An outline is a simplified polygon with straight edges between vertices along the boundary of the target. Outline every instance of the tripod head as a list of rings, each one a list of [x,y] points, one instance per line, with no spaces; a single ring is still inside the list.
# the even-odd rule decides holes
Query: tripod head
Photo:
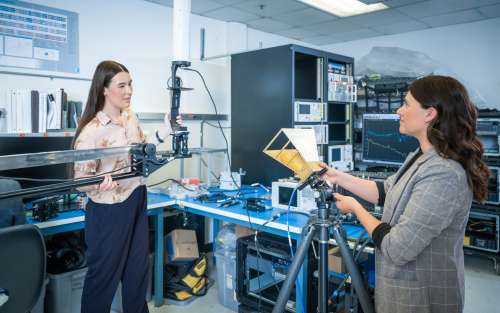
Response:
[[[311,186],[311,188],[316,189],[323,188],[325,184],[327,186],[328,186],[325,182],[321,177],[321,176],[327,172],[327,168],[324,168],[320,170],[312,173],[302,184],[297,187],[298,190],[301,190],[308,186]]]
[[[315,199],[318,209],[318,216],[323,219],[327,219],[331,217],[335,222],[340,223],[351,218],[351,214],[346,215],[340,212],[340,210],[336,207],[335,202],[336,201],[333,193],[338,192],[338,186],[336,185],[332,187],[321,177],[326,173],[327,169],[323,168],[321,170],[314,172],[301,184],[297,188],[297,190],[301,190],[309,186],[315,191]]]

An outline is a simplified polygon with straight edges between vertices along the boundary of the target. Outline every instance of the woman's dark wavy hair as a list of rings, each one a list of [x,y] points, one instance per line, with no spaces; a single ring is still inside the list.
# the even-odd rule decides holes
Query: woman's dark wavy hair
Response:
[[[109,86],[111,79],[117,74],[121,72],[129,72],[125,66],[115,61],[106,60],[99,63],[94,73],[85,108],[77,128],[72,145],[73,149],[79,135],[85,126],[95,117],[97,113],[103,109],[104,103],[104,88]]]
[[[476,133],[476,127],[477,111],[470,99],[467,91],[461,83],[452,77],[432,75],[424,77],[413,82],[409,88],[411,95],[425,108],[434,107],[437,111],[437,117],[430,124],[427,130],[427,135],[430,142],[441,156],[457,161],[462,165],[467,175],[468,183],[471,187],[475,201],[483,202],[487,198],[489,171],[488,167],[482,159],[483,147]]]

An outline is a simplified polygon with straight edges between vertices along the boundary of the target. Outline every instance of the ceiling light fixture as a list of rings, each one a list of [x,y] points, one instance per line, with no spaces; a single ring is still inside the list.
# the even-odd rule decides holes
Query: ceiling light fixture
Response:
[[[350,16],[363,14],[381,10],[389,8],[384,4],[380,2],[371,4],[367,4],[357,0],[297,0],[315,8],[340,17],[346,17]]]

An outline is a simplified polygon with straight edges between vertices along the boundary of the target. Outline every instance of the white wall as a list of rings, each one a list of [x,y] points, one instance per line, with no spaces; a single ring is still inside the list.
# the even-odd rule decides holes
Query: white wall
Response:
[[[97,64],[104,59],[116,60],[126,65],[130,71],[133,79],[134,91],[132,102],[132,109],[137,112],[169,112],[170,98],[166,86],[170,73],[170,64],[172,53],[172,8],[141,0],[109,0],[105,1],[93,0],[78,1],[56,0],[36,0],[29,2],[76,12],[79,16],[79,52],[81,73],[78,77],[91,78]],[[230,58],[226,57],[205,62],[200,62],[200,28],[205,28],[205,53],[207,57],[258,48],[258,43],[262,42],[264,48],[293,42],[286,38],[249,29],[243,24],[225,22],[191,14],[190,25],[191,29],[190,42],[190,50],[192,66],[203,74],[221,114],[230,114]],[[59,88],[64,88],[68,94],[69,100],[77,100],[85,102],[90,85],[90,81],[79,81],[64,79],[53,79],[0,74],[0,88],[34,89],[51,92]],[[181,98],[181,113],[214,113],[213,107],[200,79],[195,73],[180,71],[179,75],[183,80],[184,86],[196,88],[192,92],[183,92]],[[206,125],[205,130],[205,147],[225,147],[220,131]],[[179,160],[153,175],[151,180],[155,181],[163,177],[179,177]],[[191,132],[189,141],[190,147],[200,147],[200,122],[185,122]],[[198,171],[198,161],[193,159],[186,165],[186,175],[196,176]],[[150,133],[159,125],[146,123],[142,126]],[[19,72],[34,72],[26,69],[0,67],[0,70],[13,70]],[[57,75],[67,75],[63,73],[34,71]],[[219,156],[219,169],[227,163],[221,161]],[[168,143],[161,148],[170,149]],[[230,131],[225,132],[230,141]],[[228,127],[229,121],[222,124]]]
[[[372,38],[324,46],[321,48],[337,53],[352,56],[357,59],[367,54],[372,47],[379,46],[399,47],[423,52],[461,77],[469,90],[474,89],[484,98],[488,107],[494,107],[500,109],[500,95],[497,91],[500,87],[500,77],[499,73],[500,67],[500,18],[496,18],[477,22],[450,26],[399,34]]]

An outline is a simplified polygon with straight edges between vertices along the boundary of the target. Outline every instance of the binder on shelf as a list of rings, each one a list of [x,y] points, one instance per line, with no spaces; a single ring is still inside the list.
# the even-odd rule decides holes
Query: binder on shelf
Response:
[[[67,93],[62,88],[53,93],[45,93],[38,90],[16,89],[0,89],[0,133],[20,133],[24,135],[32,133],[45,133],[49,130],[61,130],[65,129],[76,128],[81,117],[82,113],[82,102],[76,101],[68,101]]]
[[[39,132],[46,132],[47,128],[47,94],[45,93],[39,93],[39,123],[38,121],[39,128]]]
[[[0,132],[5,133],[3,132],[7,132],[7,92],[3,90],[0,90]]]
[[[16,120],[16,113],[14,112],[13,99],[14,91],[12,90],[7,90],[6,93],[6,108],[7,128],[7,132],[15,132],[16,126],[15,124]]]
[[[53,94],[48,94],[47,99],[47,130],[52,129],[57,129],[57,120],[56,115],[57,117],[56,110],[56,103],[55,98]]]
[[[68,101],[68,128],[77,128],[82,112],[82,103],[77,101]]]
[[[61,88],[58,92],[58,97],[60,97],[60,103],[61,113],[60,118],[61,122],[59,128],[64,129],[68,128],[68,108],[67,93]]]
[[[40,122],[40,96],[38,91],[36,90],[32,90],[31,93],[31,130],[36,133],[40,132],[41,127]]]
[[[15,125],[14,132],[20,132],[22,128],[22,120],[21,99],[21,95],[20,90],[13,90],[12,97],[12,107],[13,111],[15,114]]]
[[[22,132],[25,133],[31,133],[32,131],[32,118],[31,97],[31,90],[23,90],[22,92],[23,106],[23,128]]]

